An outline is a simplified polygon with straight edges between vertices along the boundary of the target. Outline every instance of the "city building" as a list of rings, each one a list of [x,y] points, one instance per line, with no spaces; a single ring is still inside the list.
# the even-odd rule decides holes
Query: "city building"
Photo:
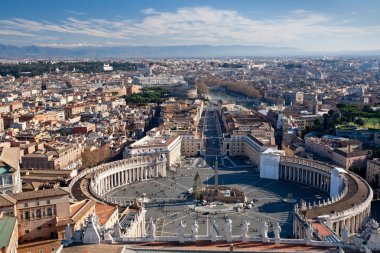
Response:
[[[380,187],[380,159],[373,159],[367,161],[366,176],[366,181],[373,186],[374,190],[375,189]]]
[[[20,243],[35,240],[60,239],[64,239],[64,230],[66,226],[70,221],[70,215],[69,192],[61,188],[54,188],[43,190],[33,191],[18,193],[1,195],[0,210],[10,216],[16,217],[18,222],[18,234]]]
[[[45,148],[41,150],[38,150],[33,153],[25,155],[21,157],[21,164],[22,169],[26,170],[37,169],[42,169],[46,170],[50,169],[61,170],[72,170],[78,168],[81,164],[81,148],[76,145],[70,144],[62,146],[59,145],[55,146],[45,146]]]
[[[137,156],[158,155],[162,154],[166,157],[167,165],[167,169],[179,162],[181,154],[181,136],[167,132],[163,132],[163,129],[155,128],[149,131],[148,131],[146,136],[126,147],[123,154],[125,158]]]
[[[22,188],[20,170],[20,149],[16,147],[4,147],[0,149],[0,193],[8,193],[8,194],[21,192]]]

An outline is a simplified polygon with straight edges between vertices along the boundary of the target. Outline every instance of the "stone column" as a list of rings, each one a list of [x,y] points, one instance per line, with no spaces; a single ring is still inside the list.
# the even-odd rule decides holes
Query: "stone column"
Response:
[[[355,234],[358,230],[358,224],[359,220],[358,222],[358,217],[356,214],[354,217],[354,228],[355,232],[354,230]]]
[[[340,235],[340,226],[339,221],[335,223],[335,231],[337,235]]]
[[[292,175],[291,180],[294,181],[295,179],[295,167],[291,167],[292,169]]]
[[[313,177],[313,171],[309,170],[309,184],[312,185],[313,185],[313,179],[312,181]]]

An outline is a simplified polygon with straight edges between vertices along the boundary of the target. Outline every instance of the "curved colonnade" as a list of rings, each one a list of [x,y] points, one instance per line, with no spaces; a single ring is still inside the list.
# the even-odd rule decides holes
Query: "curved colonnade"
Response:
[[[311,186],[315,188],[330,194],[331,198],[322,201],[306,204],[300,206],[296,205],[295,209],[293,226],[294,236],[297,238],[305,238],[306,230],[306,224],[314,222],[322,222],[339,236],[341,229],[345,226],[353,233],[359,232],[367,222],[370,216],[370,206],[373,194],[369,185],[360,177],[352,173],[340,170],[331,165],[307,159],[288,157],[281,157],[279,165],[279,179],[291,181]],[[108,192],[117,187],[139,181],[160,177],[166,177],[166,158],[163,156],[139,156],[100,165],[96,167],[84,171],[77,176],[85,177],[90,179],[89,187],[90,193],[95,197],[101,200],[120,205],[122,203],[115,203],[106,197]],[[338,174],[341,179],[341,185],[336,189],[334,178],[334,174]]]
[[[307,159],[287,157],[282,157],[279,166],[279,176],[280,180],[286,180],[308,185],[325,192],[332,196],[328,199],[314,203],[304,203],[300,206],[296,205],[293,226],[294,236],[297,238],[305,238],[306,223],[320,222],[324,224],[338,235],[344,226],[347,227],[352,234],[357,233],[365,226],[370,217],[371,202],[373,195],[372,189],[365,180],[355,174],[338,169],[331,165]],[[337,186],[334,177],[340,177],[342,184]]]
[[[134,182],[146,180],[159,177],[166,177],[166,158],[163,156],[141,156],[137,157],[134,157],[106,164],[108,166],[99,166],[99,168],[95,170],[91,176],[89,187],[91,194],[100,199],[108,199],[104,196],[110,191],[120,186],[126,185]]]

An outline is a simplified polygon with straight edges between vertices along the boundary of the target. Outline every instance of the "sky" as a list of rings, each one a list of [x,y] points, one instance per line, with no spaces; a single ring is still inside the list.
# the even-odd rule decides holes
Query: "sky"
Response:
[[[162,46],[185,45],[251,45],[281,47],[295,47],[309,52],[355,50],[380,50],[380,1],[362,0],[358,1],[348,0],[244,0],[191,0],[135,0],[9,0],[1,0],[0,23],[0,43],[18,46],[33,45],[59,47],[102,46]]]

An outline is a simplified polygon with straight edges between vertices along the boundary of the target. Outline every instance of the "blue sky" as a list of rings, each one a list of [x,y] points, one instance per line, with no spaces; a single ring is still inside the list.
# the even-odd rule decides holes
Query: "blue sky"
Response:
[[[140,0],[136,1],[120,0],[63,0],[59,1],[51,0],[2,0],[0,15],[0,44],[55,46],[63,47],[128,45],[133,46],[154,46],[206,44],[213,45],[258,45],[282,47],[297,47],[307,51],[373,50],[380,49],[380,1],[324,0],[313,1],[309,0],[286,0],[244,1],[234,0],[196,1]]]

